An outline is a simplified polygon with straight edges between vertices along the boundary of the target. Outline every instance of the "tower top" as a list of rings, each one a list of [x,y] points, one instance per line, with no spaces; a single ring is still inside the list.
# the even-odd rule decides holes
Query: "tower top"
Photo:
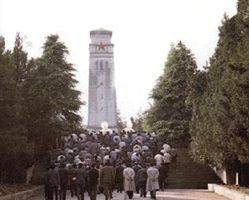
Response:
[[[112,31],[111,31],[101,28],[98,29],[90,31],[90,35],[103,34],[104,35],[108,34],[108,35],[112,36]]]

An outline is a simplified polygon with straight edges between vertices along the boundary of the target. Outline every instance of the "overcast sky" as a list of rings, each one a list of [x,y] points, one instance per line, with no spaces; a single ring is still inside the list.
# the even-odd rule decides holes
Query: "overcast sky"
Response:
[[[149,94],[156,82],[157,78],[161,75],[167,55],[171,43],[176,43],[181,40],[191,49],[196,58],[198,66],[201,68],[213,53],[218,39],[218,28],[225,12],[232,17],[236,12],[237,0],[0,0],[0,35],[5,36],[7,48],[12,48],[14,41],[16,32],[20,32],[24,39],[24,47],[28,51],[30,56],[36,57],[41,55],[41,48],[47,35],[57,33],[69,49],[70,53],[68,58],[70,62],[74,64],[77,71],[76,77],[80,83],[77,88],[82,92],[82,99],[87,102],[89,57],[88,46],[90,41],[89,34],[90,30],[96,29],[101,27],[113,31],[112,41],[114,45],[115,75],[116,83],[118,108],[125,119],[132,116],[148,107],[148,100]],[[86,121],[87,105],[82,110],[82,114]]]

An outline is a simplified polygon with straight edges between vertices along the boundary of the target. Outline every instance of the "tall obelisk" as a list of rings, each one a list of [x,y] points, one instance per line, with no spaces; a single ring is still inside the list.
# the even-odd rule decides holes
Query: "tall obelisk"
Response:
[[[88,110],[88,129],[93,130],[100,130],[101,123],[105,121],[109,124],[109,129],[117,129],[117,114],[116,95],[116,91],[114,77],[114,67],[113,46],[114,46],[111,42],[112,32],[107,30],[102,29],[98,29],[90,32],[91,42],[89,46],[90,55],[89,74],[89,87]]]

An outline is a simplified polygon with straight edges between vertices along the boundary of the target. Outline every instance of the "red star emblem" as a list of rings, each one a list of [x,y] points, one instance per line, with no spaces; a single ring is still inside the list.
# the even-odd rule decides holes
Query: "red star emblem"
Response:
[[[104,50],[106,45],[101,41],[100,44],[97,45],[99,50],[102,49]]]

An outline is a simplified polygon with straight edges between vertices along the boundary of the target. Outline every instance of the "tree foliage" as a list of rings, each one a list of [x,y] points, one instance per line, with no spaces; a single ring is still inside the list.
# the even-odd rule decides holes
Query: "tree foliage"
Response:
[[[5,44],[3,36],[0,39],[0,113],[0,179],[1,183],[17,183],[25,180],[25,169],[29,167],[33,159],[32,143],[29,142],[27,136],[27,130],[25,126],[25,120],[26,118],[24,114],[25,109],[24,102],[24,98],[23,85],[25,81],[24,71],[27,65],[27,54],[23,50],[21,37],[17,34],[13,51],[5,51]]]
[[[117,110],[117,128],[119,132],[123,130],[126,126],[126,125],[122,118],[119,110]]]
[[[248,1],[244,0],[238,1],[238,14],[229,19],[226,15],[220,28],[220,36],[215,53],[210,60],[210,66],[205,74],[206,82],[201,92],[197,90],[194,91],[195,96],[193,117],[191,127],[192,141],[191,145],[193,157],[197,160],[210,163],[216,165],[224,165],[228,166],[238,162],[249,162],[249,76],[249,5]]]
[[[58,146],[63,137],[73,131],[78,131],[82,130],[81,123],[81,118],[78,113],[79,109],[82,104],[79,97],[80,92],[75,89],[77,82],[74,76],[74,69],[73,65],[67,62],[66,57],[69,52],[65,45],[59,41],[58,35],[52,35],[48,36],[43,48],[43,53],[41,57],[36,59],[28,59],[28,54],[23,50],[22,39],[19,34],[17,34],[13,50],[5,50],[5,42],[3,37],[0,37],[0,145],[0,179],[1,183],[16,183],[25,181],[25,171],[31,164],[34,160],[34,155],[36,160],[41,160],[48,156],[48,151]]]
[[[189,142],[189,124],[191,117],[191,106],[188,102],[188,98],[192,82],[192,78],[196,70],[196,64],[192,54],[181,41],[176,46],[172,46],[168,56],[167,62],[166,62],[163,75],[159,78],[157,83],[152,92],[151,97],[154,101],[154,102],[150,109],[147,111],[145,121],[146,126],[152,131],[158,132],[162,134],[166,140],[171,142],[184,144]]]
[[[140,113],[135,114],[137,115],[133,117],[134,116],[130,117],[131,124],[132,122],[132,127],[135,131],[140,132],[142,132],[144,129],[143,125],[144,123],[144,113],[138,112]]]
[[[72,65],[66,61],[66,56],[69,52],[65,45],[59,41],[58,35],[49,35],[46,40],[43,47],[43,55],[34,62],[34,69],[31,74],[31,79],[27,95],[27,100],[29,105],[29,131],[33,134],[33,138],[35,142],[36,152],[37,156],[45,151],[53,148],[59,145],[61,137],[66,135],[70,132],[77,131],[81,128],[81,118],[78,113],[80,107],[82,103],[79,98],[80,92],[74,88],[77,83],[73,73],[75,70]]]

